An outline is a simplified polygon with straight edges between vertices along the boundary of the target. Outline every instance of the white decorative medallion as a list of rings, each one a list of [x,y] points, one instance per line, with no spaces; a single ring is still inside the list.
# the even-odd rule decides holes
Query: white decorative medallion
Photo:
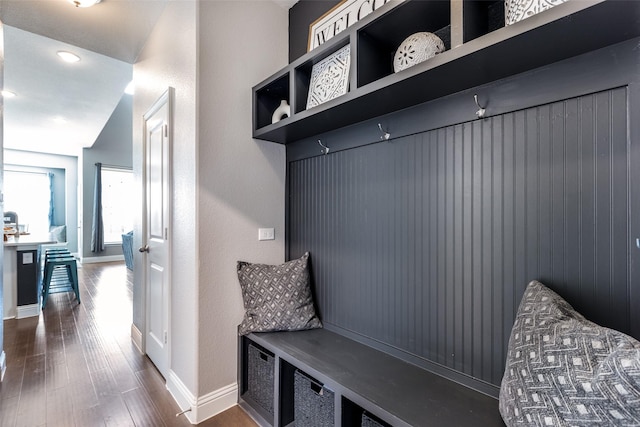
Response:
[[[433,57],[437,54],[442,52],[446,49],[444,43],[440,38],[434,34],[429,32],[418,32],[406,38],[398,48],[394,57],[394,73],[403,70]]]
[[[559,4],[563,3],[568,0],[505,0],[505,24],[510,25],[548,9]]]
[[[318,105],[347,93],[349,84],[350,56],[350,45],[347,45],[316,64],[313,66],[310,81],[307,103],[307,109]]]

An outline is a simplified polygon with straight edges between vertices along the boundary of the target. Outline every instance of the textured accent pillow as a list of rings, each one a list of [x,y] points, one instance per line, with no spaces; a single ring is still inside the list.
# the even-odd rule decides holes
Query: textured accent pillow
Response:
[[[587,320],[557,294],[539,282],[533,280],[526,289],[518,310],[509,341],[506,367],[500,390],[499,409],[507,426],[572,426],[595,425],[622,426],[640,425],[640,342],[618,331],[603,327]]]
[[[255,264],[239,261],[237,265],[238,276],[242,292],[245,311],[245,316],[239,328],[239,334],[244,335],[255,332],[290,331],[321,328],[322,324],[316,315],[311,292],[308,265],[309,253],[307,252],[301,258],[278,265]]]
[[[67,242],[66,231],[66,225],[62,225],[60,226],[51,226],[50,229],[51,237],[56,240],[56,242],[60,243],[63,242]]]

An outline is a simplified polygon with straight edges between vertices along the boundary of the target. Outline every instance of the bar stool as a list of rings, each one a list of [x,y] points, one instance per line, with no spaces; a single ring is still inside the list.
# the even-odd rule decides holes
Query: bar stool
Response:
[[[43,289],[42,308],[45,308],[49,294],[63,292],[74,292],[78,303],[80,303],[80,299],[76,259],[68,252],[49,253],[48,251],[45,256],[45,264],[43,278]]]
[[[45,256],[43,258],[42,267],[41,265],[42,270],[43,278],[44,276],[44,272],[46,264],[47,261],[51,259],[65,257],[72,257],[71,253],[65,248],[61,248],[63,249],[50,249],[45,252]]]

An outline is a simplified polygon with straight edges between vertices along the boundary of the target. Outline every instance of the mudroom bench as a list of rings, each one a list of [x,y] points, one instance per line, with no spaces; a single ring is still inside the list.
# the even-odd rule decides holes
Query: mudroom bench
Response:
[[[305,331],[250,334],[239,339],[240,360],[239,369],[240,388],[239,403],[260,425],[281,427],[299,425],[327,426],[505,426],[498,411],[498,401],[493,398],[326,329],[316,329]]]

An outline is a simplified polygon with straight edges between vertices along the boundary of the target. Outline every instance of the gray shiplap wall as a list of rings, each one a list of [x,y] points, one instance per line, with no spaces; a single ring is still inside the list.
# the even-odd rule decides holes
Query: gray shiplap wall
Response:
[[[288,242],[291,259],[310,250],[317,304],[326,325],[390,347],[412,358],[429,361],[493,385],[499,385],[504,367],[504,356],[517,305],[527,282],[538,278],[562,295],[591,320],[629,333],[631,326],[631,276],[630,203],[640,196],[631,192],[631,163],[627,116],[628,87],[617,88],[465,123],[445,127],[394,140],[340,151],[326,156],[299,159],[289,162]]]

